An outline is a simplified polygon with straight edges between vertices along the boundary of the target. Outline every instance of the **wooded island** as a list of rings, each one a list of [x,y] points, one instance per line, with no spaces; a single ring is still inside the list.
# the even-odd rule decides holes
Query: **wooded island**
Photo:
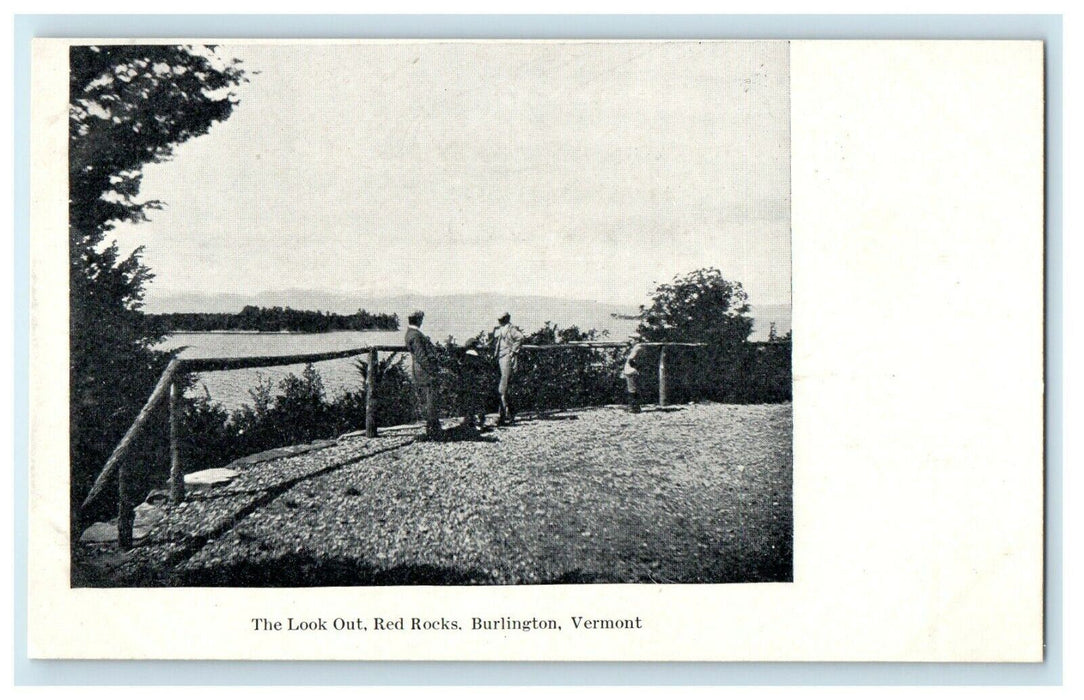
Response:
[[[238,313],[210,313],[206,312],[146,314],[146,321],[153,333],[225,331],[298,332],[313,333],[336,331],[359,331],[372,330],[395,331],[399,329],[399,319],[397,314],[371,313],[363,309],[348,315],[319,311],[300,310],[277,306],[268,308],[247,305]]]

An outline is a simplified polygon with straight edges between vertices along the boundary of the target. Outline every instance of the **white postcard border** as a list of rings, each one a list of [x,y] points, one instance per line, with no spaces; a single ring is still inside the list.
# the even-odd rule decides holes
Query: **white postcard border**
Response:
[[[1042,47],[1036,43],[794,42],[792,72],[795,383],[795,583],[710,586],[601,586],[275,590],[72,590],[67,587],[66,391],[66,307],[65,168],[56,148],[66,140],[66,77],[45,89],[36,81],[32,99],[31,460],[29,618],[30,657],[88,658],[310,658],[453,659],[1035,661],[1042,655]],[[423,617],[641,615],[650,626],[645,636],[602,633],[545,639],[536,632],[452,640],[437,633],[373,639],[252,634],[243,621],[257,616],[368,615],[394,611]],[[988,301],[1009,278],[1016,293],[994,312]],[[999,361],[1012,367],[996,387],[985,381]],[[884,229],[912,238],[882,247]],[[58,79],[35,59],[34,80]],[[855,308],[880,311],[855,328]],[[975,347],[950,347],[945,339],[973,338]],[[928,206],[901,209],[901,200]],[[946,395],[921,396],[936,386]]]

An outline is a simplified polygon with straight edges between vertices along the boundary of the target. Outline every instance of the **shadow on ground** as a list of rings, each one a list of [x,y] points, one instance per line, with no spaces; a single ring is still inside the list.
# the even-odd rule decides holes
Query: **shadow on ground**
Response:
[[[178,572],[170,582],[148,581],[143,585],[156,586],[297,588],[318,587],[446,585],[492,585],[496,582],[488,572],[480,569],[463,569],[426,565],[401,565],[379,570],[364,562],[344,558],[319,560],[311,556],[290,554],[275,559],[258,562],[242,562],[227,566]],[[791,581],[789,571],[746,573],[738,577],[720,572],[716,575],[671,581],[660,580],[647,575],[625,579],[617,579],[589,571],[576,570],[563,573],[551,579],[536,581],[534,585],[557,584],[628,583],[686,583],[746,581]]]
[[[339,586],[424,585],[463,585],[492,583],[490,576],[485,571],[422,565],[405,565],[382,569],[377,569],[363,562],[342,558],[334,559],[317,559],[311,556],[290,554],[276,559],[254,562],[241,562],[232,565],[179,572],[173,585],[208,587],[316,587]]]
[[[474,427],[462,425],[458,425],[443,430],[440,437],[439,442],[474,442],[495,443],[499,442],[498,438],[494,436],[485,434]],[[418,442],[426,442],[427,438],[421,437]],[[482,429],[486,432],[490,431]]]
[[[535,414],[523,419],[517,419],[517,421],[525,422],[542,421],[565,421],[578,420],[580,416],[567,414]]]

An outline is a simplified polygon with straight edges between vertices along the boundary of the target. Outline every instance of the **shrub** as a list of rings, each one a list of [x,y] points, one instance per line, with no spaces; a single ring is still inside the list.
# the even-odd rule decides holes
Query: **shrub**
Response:
[[[582,406],[603,405],[621,400],[623,393],[623,382],[620,375],[626,353],[626,349],[582,348],[556,351],[525,351],[520,353],[516,376],[513,383],[512,398],[517,410],[551,410]],[[594,330],[582,331],[575,326],[563,329],[547,322],[544,327],[527,336],[527,343],[537,345],[603,340],[605,336]]]
[[[742,375],[740,400],[744,403],[772,403],[792,400],[791,334],[787,332],[785,336],[766,343],[747,344],[746,349],[746,357],[742,367]]]
[[[279,383],[279,392],[273,395],[270,381],[262,381],[249,392],[254,402],[230,413],[206,395],[185,401],[182,456],[186,472],[224,465],[237,458],[269,449],[334,437],[364,424],[364,392],[351,392],[329,402],[319,372],[309,363],[300,376],[291,373]]]
[[[376,370],[375,412],[380,424],[391,425],[410,423],[415,417],[415,404],[411,382],[404,366],[404,356],[398,352],[384,358],[378,358]],[[360,359],[355,362],[355,366],[361,376],[362,386],[366,386],[367,376],[369,369],[367,362]],[[361,415],[358,425],[364,425],[364,407],[365,391],[347,395],[352,397],[349,401],[360,401]]]
[[[77,536],[81,516],[84,523],[116,516],[116,477],[82,515],[78,509],[106,462],[136,418],[150,395],[169,358],[160,353],[118,346],[104,349],[97,354],[98,371],[90,371],[88,366],[75,369],[77,351],[73,349],[70,404],[70,501],[72,508],[72,534]],[[130,446],[125,459],[127,464],[137,466],[129,470],[133,477],[133,482],[139,489],[144,475],[163,464],[168,464],[168,430],[143,430]],[[167,426],[168,410],[163,403],[148,417],[152,425]],[[156,483],[159,475],[147,476],[147,484]],[[118,356],[107,357],[109,350],[117,350]]]

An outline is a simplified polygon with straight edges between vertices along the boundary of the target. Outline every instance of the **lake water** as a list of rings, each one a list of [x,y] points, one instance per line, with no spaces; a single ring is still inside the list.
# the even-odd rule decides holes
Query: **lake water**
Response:
[[[174,333],[157,347],[163,350],[182,348],[181,357],[189,358],[287,355],[343,350],[374,345],[401,345],[406,327],[399,331],[345,331],[311,334],[275,333]],[[249,392],[261,382],[271,381],[276,392],[280,382],[291,374],[300,375],[305,365],[295,365],[200,373],[195,386],[188,395],[208,393],[211,398],[231,410],[252,402]],[[329,398],[362,388],[362,377],[356,365],[360,358],[346,358],[315,363]],[[443,341],[451,336],[461,343],[485,328],[443,326],[422,327],[434,340]],[[609,318],[606,323],[610,340],[624,340],[635,330],[636,321]],[[767,323],[760,323],[759,319],[751,339],[762,340],[767,338]],[[776,320],[780,333],[789,330],[789,316]]]
[[[312,334],[266,333],[174,333],[157,347],[164,350],[184,347],[179,356],[186,358],[260,356],[286,355],[344,350],[378,344],[397,345],[402,343],[403,331],[374,331],[370,332],[342,331]],[[280,382],[290,374],[301,375],[304,364],[199,373],[195,388],[188,393],[201,395],[206,391],[212,399],[230,410],[252,402],[249,392],[261,382],[272,381],[276,390]],[[356,366],[357,358],[343,358],[313,364],[320,374],[329,398],[362,387],[362,378]]]

